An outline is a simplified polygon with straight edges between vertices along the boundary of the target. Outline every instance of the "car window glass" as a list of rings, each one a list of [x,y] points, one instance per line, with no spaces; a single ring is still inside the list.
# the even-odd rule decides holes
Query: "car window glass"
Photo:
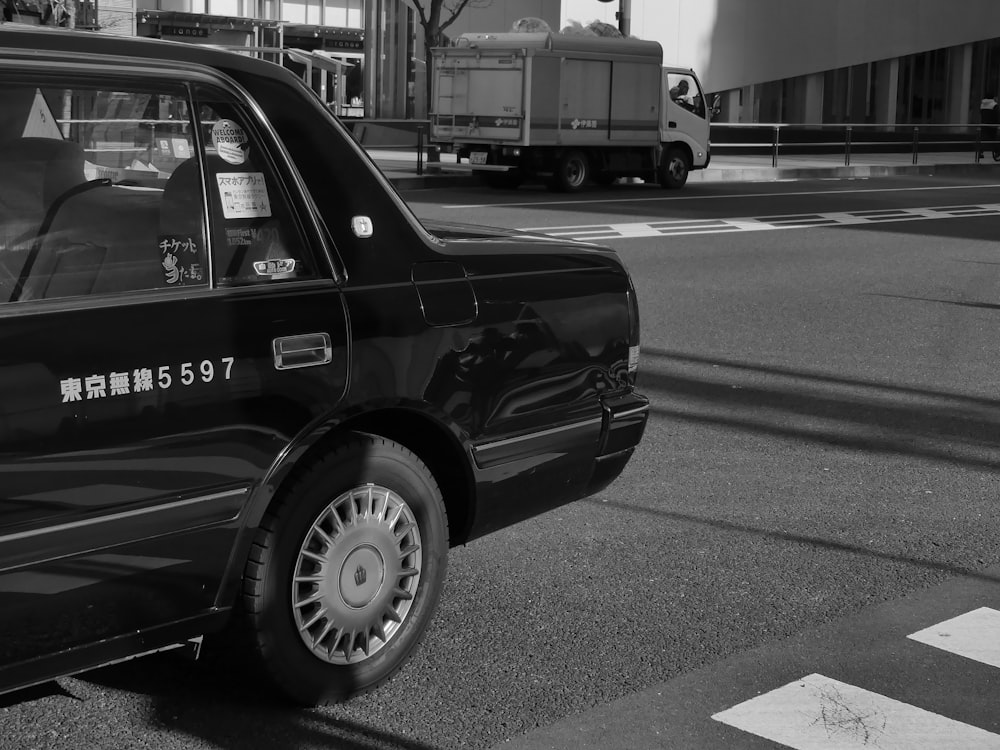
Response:
[[[204,87],[197,91],[199,122],[205,147],[204,161],[212,229],[212,259],[216,281],[221,286],[270,283],[283,280],[311,278],[316,273],[296,212],[292,206],[289,187],[281,180],[253,118],[245,108],[223,93]]]
[[[5,81],[0,93],[0,304],[208,284],[202,209],[194,211],[182,229],[168,225],[172,199],[167,190],[175,170],[189,160],[194,152],[192,109],[183,87],[168,83],[159,88],[39,81]],[[189,186],[195,206],[204,205],[200,183]]]
[[[681,107],[701,117],[705,117],[705,104],[703,96],[694,77],[690,75],[674,73],[668,73],[669,97]]]

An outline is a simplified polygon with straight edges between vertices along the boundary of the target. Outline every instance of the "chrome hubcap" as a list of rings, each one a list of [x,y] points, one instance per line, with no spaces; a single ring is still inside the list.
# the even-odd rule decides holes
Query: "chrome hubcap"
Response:
[[[342,494],[320,513],[306,534],[297,556],[293,576],[291,605],[297,629],[304,643],[318,658],[333,664],[356,663],[374,654],[387,644],[406,620],[418,588],[422,565],[422,549],[419,531],[413,512],[399,495],[386,488],[374,485],[362,485]]]

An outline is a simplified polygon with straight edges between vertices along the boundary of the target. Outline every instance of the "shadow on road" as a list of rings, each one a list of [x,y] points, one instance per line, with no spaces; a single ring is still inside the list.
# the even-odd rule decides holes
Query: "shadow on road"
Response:
[[[195,662],[171,652],[143,658],[81,674],[78,679],[91,684],[146,697],[152,703],[144,721],[172,736],[188,736],[205,745],[224,750],[268,750],[324,747],[339,750],[436,750],[434,746],[395,735],[332,714],[337,708],[306,709],[288,704],[248,668],[242,667],[234,650],[215,648]],[[50,682],[34,695],[25,690],[11,695],[11,704],[53,695],[76,696]]]
[[[656,349],[644,349],[642,353],[649,365],[640,371],[640,389],[651,397],[653,413],[669,419],[716,425],[739,431],[746,431],[872,453],[913,456],[986,470],[1000,470],[1000,402],[958,394],[825,375],[696,356]]]
[[[696,524],[724,531],[764,538],[881,559],[885,561],[905,564],[954,575],[960,575],[992,582],[1000,582],[1000,576],[984,573],[970,568],[914,558],[910,556],[886,553],[872,548],[832,541],[819,537],[765,530],[748,525],[735,523],[672,511],[667,511],[610,500],[599,500],[590,499],[586,501],[601,507],[612,507],[632,513],[641,513],[660,519]]]
[[[63,688],[58,682],[51,681],[0,696],[0,709],[7,708],[23,703],[51,697],[77,698],[73,694]]]

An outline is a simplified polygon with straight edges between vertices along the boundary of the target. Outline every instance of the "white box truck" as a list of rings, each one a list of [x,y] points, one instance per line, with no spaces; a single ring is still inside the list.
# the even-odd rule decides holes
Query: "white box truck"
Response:
[[[673,189],[683,186],[690,170],[705,168],[710,160],[709,126],[710,114],[701,86],[693,70],[662,67],[662,48],[658,42],[541,32],[533,33],[462,34],[454,46],[434,49],[430,142],[465,159],[494,187],[517,187],[523,180],[542,179],[552,190],[577,191],[589,178],[606,185],[618,178],[638,177]]]

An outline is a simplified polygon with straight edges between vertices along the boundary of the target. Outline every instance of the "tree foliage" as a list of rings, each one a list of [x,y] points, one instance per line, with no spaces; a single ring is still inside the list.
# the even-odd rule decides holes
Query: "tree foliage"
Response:
[[[491,4],[492,0],[410,0],[416,10],[420,24],[424,32],[425,47],[429,51],[432,47],[445,45],[448,39],[444,33],[467,7],[486,7]]]
[[[432,51],[434,47],[446,46],[448,39],[445,32],[467,7],[488,7],[493,0],[410,0],[417,13],[418,19],[424,33],[424,47],[426,66],[426,89],[428,112],[434,108],[431,101],[432,91]]]
[[[595,19],[585,26],[579,22],[574,20],[570,20],[567,25],[560,32],[564,34],[586,36],[595,36],[615,38],[623,38],[625,35],[615,26]]]

